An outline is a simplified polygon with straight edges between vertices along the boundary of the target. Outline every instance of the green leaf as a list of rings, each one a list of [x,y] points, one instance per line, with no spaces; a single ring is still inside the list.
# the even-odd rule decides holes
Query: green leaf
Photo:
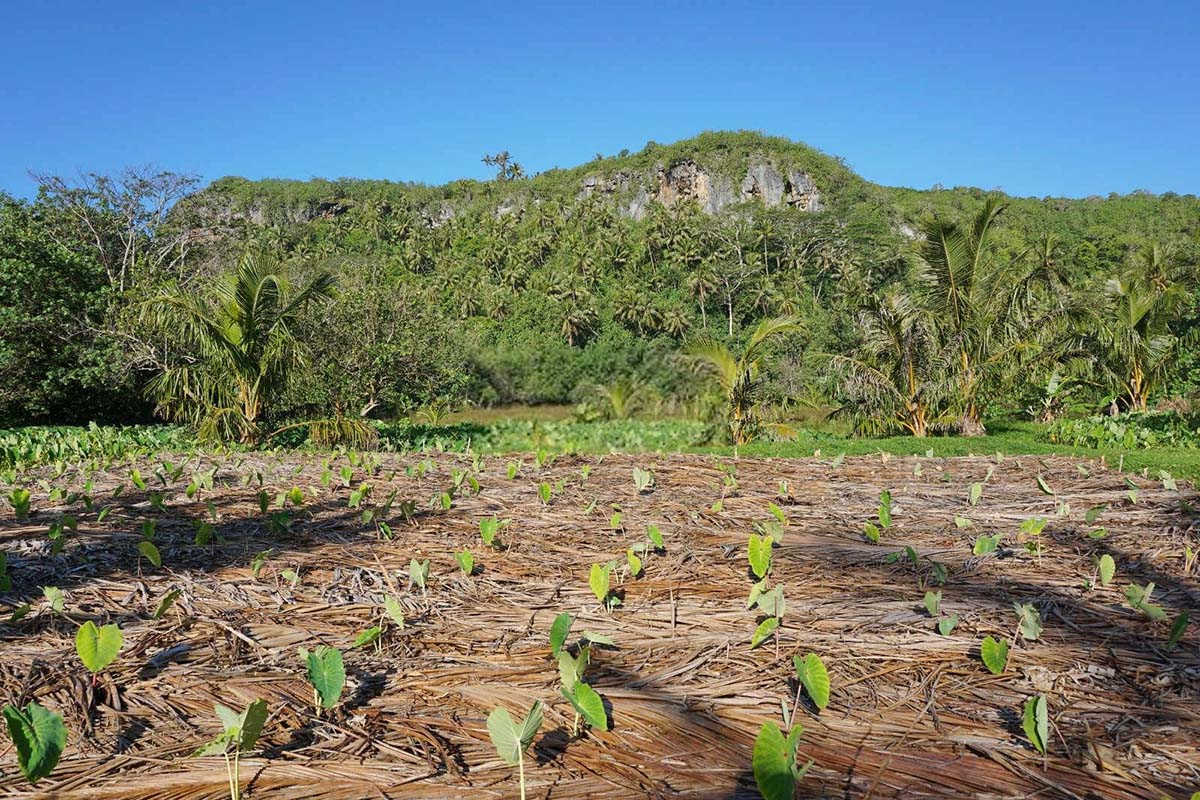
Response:
[[[595,632],[584,631],[581,638],[594,644],[610,646],[615,646],[614,640],[611,636],[594,633]]]
[[[160,552],[154,543],[147,540],[143,540],[138,543],[138,551],[152,564],[156,567],[161,567],[162,562]]]
[[[880,532],[878,527],[869,521],[864,524],[864,534],[868,541],[878,544],[880,540]]]
[[[535,701],[524,721],[519,725],[513,720],[508,711],[502,708],[497,708],[492,711],[487,720],[487,726],[491,740],[500,758],[510,765],[517,765],[521,760],[521,754],[528,748],[542,723],[542,705],[540,701]]]
[[[1036,607],[1031,604],[1023,604],[1014,602],[1014,610],[1018,617],[1018,625],[1020,634],[1024,639],[1032,641],[1039,638],[1043,630],[1041,617]]]
[[[748,558],[750,566],[755,576],[760,579],[765,577],[770,568],[772,552],[772,541],[770,537],[751,534],[748,543]]]
[[[1040,753],[1045,754],[1048,741],[1048,720],[1046,700],[1042,694],[1037,696],[1028,698],[1024,706],[1022,721],[1022,727],[1027,737],[1031,743]]]
[[[779,626],[780,620],[776,617],[772,616],[767,618],[757,626],[752,636],[750,643],[751,649],[755,649],[768,639],[769,639]]]
[[[267,717],[267,704],[265,700],[259,699],[249,704],[246,710],[240,715],[240,733],[235,739],[238,751],[242,753],[248,752],[253,749],[259,738]]]
[[[97,673],[105,669],[116,657],[123,643],[123,635],[117,624],[108,624],[98,629],[93,621],[89,620],[80,627],[76,636],[76,650],[81,661],[90,672]]]
[[[1110,554],[1106,553],[1101,555],[1098,561],[1098,573],[1101,585],[1108,586],[1111,582],[1115,573],[1115,562]]]
[[[788,525],[788,518],[780,507],[773,502],[768,502],[768,511],[777,519],[780,524],[784,525]]]
[[[957,614],[940,619],[937,626],[939,633],[943,636],[949,636],[957,625],[959,618]]]
[[[364,630],[358,634],[351,644],[351,648],[356,648],[377,642],[382,632],[382,628],[378,626],[373,626]]]
[[[970,484],[968,500],[970,506],[976,506],[982,497],[983,491],[983,484],[979,482]]]
[[[574,688],[574,692],[568,692],[564,686],[561,690],[562,694],[591,727],[597,730],[608,731],[608,720],[602,699],[599,694],[586,683],[580,682]]]
[[[1166,649],[1171,650],[1178,644],[1186,630],[1190,621],[1190,617],[1188,612],[1185,611],[1178,614],[1171,627],[1168,639],[1166,643]]]
[[[768,722],[763,724],[755,741],[752,758],[752,769],[758,789],[764,800],[793,800],[796,780],[793,770],[794,762],[794,749],[789,752],[789,742],[776,724]]]
[[[426,587],[426,582],[430,573],[430,563],[429,558],[419,562],[416,558],[411,558],[409,568],[409,587],[416,586],[424,591]]]
[[[1085,514],[1085,520],[1087,524],[1094,524],[1102,512],[1106,509],[1106,505],[1098,505],[1089,508]]]
[[[931,591],[925,592],[923,603],[930,617],[938,617],[942,595],[941,591]]]
[[[311,652],[301,649],[301,657],[306,662],[308,679],[316,691],[322,708],[331,709],[338,701],[345,685],[346,678],[342,653],[338,649],[322,645],[317,647]]]
[[[829,677],[823,662],[817,654],[809,653],[802,659],[798,654],[793,656],[793,662],[797,678],[816,707],[821,711],[829,704],[831,686]]]
[[[384,599],[384,607],[386,615],[402,630],[405,626],[405,621],[403,609],[396,597],[389,595]]]
[[[65,607],[65,595],[59,588],[52,586],[43,586],[43,594],[51,609],[56,612],[62,613]]]
[[[892,520],[892,497],[889,490],[883,490],[880,494],[880,500],[878,512],[878,516],[881,528],[887,528],[891,526]]]
[[[153,619],[161,619],[174,603],[181,594],[181,590],[176,588],[170,590],[164,594],[157,605],[153,615]]]
[[[656,549],[661,551],[665,549],[664,540],[661,532],[658,526],[654,524],[647,525],[647,537]]]
[[[610,590],[610,580],[611,564],[591,564],[589,575],[589,585],[598,602],[604,604],[608,597]]]
[[[66,745],[67,736],[65,726],[60,715],[50,711],[35,702],[31,702],[23,709],[10,705],[4,705],[2,712],[15,747],[20,771],[30,783],[34,784],[51,773],[57,764]]]
[[[1054,490],[1050,487],[1041,474],[1039,473],[1036,477],[1036,482],[1039,489],[1045,494],[1051,496],[1055,494]]]
[[[474,561],[473,554],[467,549],[455,552],[455,558],[459,565],[461,570],[465,576],[471,576],[474,566]]]
[[[641,558],[635,554],[632,548],[628,548],[626,553],[628,566],[631,574],[635,578],[641,574],[643,567]]]
[[[997,549],[1000,537],[999,535],[995,535],[989,536],[986,535],[976,538],[973,548],[973,555],[980,556],[991,554]]]
[[[1008,659],[1009,647],[1007,640],[996,641],[990,635],[985,637],[981,644],[981,659],[989,671],[996,675],[1002,674],[1006,668]]]
[[[552,624],[550,631],[549,639],[552,655],[557,658],[569,634],[573,622],[573,618],[569,613],[563,612],[558,615]]]

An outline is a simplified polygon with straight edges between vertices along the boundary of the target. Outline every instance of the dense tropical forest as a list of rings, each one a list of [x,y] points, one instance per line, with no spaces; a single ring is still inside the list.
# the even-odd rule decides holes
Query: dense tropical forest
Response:
[[[1184,413],[1200,386],[1196,341],[1200,325],[1200,198],[1142,193],[1082,198],[1020,198],[972,188],[918,190],[883,187],[862,179],[837,159],[789,140],[742,132],[708,134],[529,176],[506,151],[484,159],[497,168],[496,179],[431,186],[375,180],[218,180],[203,188],[189,176],[141,168],[116,175],[40,176],[36,199],[0,198],[0,425],[175,420],[222,438],[254,440],[302,420],[327,420],[325,435],[349,432],[363,418],[387,419],[471,405],[573,403],[580,418],[601,419],[640,413],[711,421],[714,441],[784,436],[795,421],[828,415],[861,434],[982,433],[988,419],[1001,416],[1040,420],[1167,407]]]

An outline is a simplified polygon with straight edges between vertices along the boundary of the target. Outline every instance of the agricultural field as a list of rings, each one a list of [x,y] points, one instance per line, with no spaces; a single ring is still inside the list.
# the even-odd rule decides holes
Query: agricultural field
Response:
[[[109,798],[394,798],[791,797],[892,797],[1187,798],[1200,788],[1200,632],[1189,621],[1200,607],[1198,497],[1193,485],[1164,473],[1122,473],[1112,464],[1054,456],[844,456],[797,459],[680,454],[474,456],[460,453],[255,452],[94,460],[89,467],[41,466],[8,476],[0,511],[0,685],[14,715],[40,720],[35,753],[0,749],[0,797]]]

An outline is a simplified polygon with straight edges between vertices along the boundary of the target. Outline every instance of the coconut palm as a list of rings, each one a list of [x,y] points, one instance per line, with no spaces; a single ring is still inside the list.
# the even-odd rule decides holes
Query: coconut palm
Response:
[[[176,332],[184,349],[183,356],[166,365],[148,384],[148,393],[155,402],[157,412],[168,418],[193,425],[202,438],[253,443],[263,440],[263,425],[290,372],[304,368],[308,356],[292,330],[307,304],[331,298],[335,279],[323,271],[296,290],[270,260],[248,253],[242,257],[233,271],[217,279],[207,296],[198,296],[193,292],[167,291],[145,305],[144,313],[157,330]],[[311,423],[310,432],[316,439],[364,439],[371,433],[361,422],[338,419]]]
[[[796,317],[784,316],[762,320],[739,353],[732,351],[726,346],[710,338],[697,342],[687,348],[686,352],[715,376],[724,395],[726,424],[733,444],[741,446],[752,439],[758,430],[761,420],[756,408],[756,394],[761,361],[767,342],[776,336],[800,329],[800,320]]]
[[[1119,389],[1129,410],[1145,411],[1151,394],[1162,381],[1179,346],[1179,339],[1170,331],[1169,324],[1187,299],[1187,293],[1173,277],[1164,251],[1156,244],[1140,253],[1138,260],[1125,275],[1109,280],[1106,289],[1110,305],[1096,318],[1097,342],[1100,348],[1098,361],[1102,369]]]

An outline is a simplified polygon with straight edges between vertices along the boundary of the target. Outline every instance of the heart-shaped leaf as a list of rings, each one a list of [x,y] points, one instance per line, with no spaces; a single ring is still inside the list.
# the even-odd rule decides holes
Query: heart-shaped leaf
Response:
[[[90,672],[97,673],[105,669],[116,657],[123,643],[123,635],[117,624],[108,624],[99,628],[90,620],[82,625],[77,632],[76,641],[77,654],[84,665]]]
[[[765,577],[770,568],[772,549],[772,539],[768,536],[762,536],[751,533],[748,544],[748,560],[754,575],[760,579]]]
[[[1097,567],[1101,585],[1108,586],[1112,580],[1115,574],[1115,562],[1110,554],[1106,553],[1100,556]]]
[[[11,705],[4,706],[2,712],[15,747],[20,771],[32,785],[51,773],[57,763],[66,744],[67,735],[61,716],[31,701],[23,710]]]
[[[990,672],[996,675],[1002,674],[1006,668],[1008,659],[1009,647],[1007,640],[996,641],[992,636],[986,636],[981,643],[981,657],[985,665]]]
[[[310,652],[301,649],[301,656],[306,663],[308,679],[316,691],[322,708],[329,709],[336,705],[344,688],[346,678],[341,650],[321,645]]]
[[[506,709],[500,708],[493,709],[487,720],[487,726],[491,740],[500,758],[510,765],[517,765],[521,760],[522,754],[532,741],[542,723],[542,705],[540,701],[535,701],[524,721],[518,725]]]
[[[809,653],[803,659],[798,655],[793,656],[793,661],[797,678],[816,707],[821,711],[829,704],[831,684],[827,671],[823,662],[817,654]]]
[[[752,636],[750,644],[751,649],[756,648],[769,638],[779,626],[779,618],[771,616],[757,626]]]
[[[557,658],[565,643],[573,622],[572,616],[568,613],[564,612],[557,616],[551,626],[549,639],[551,648],[552,655]]]
[[[568,692],[564,686],[561,690],[562,694],[591,727],[597,730],[608,731],[608,717],[602,699],[599,694],[586,683],[580,682],[575,687],[574,692]]]

